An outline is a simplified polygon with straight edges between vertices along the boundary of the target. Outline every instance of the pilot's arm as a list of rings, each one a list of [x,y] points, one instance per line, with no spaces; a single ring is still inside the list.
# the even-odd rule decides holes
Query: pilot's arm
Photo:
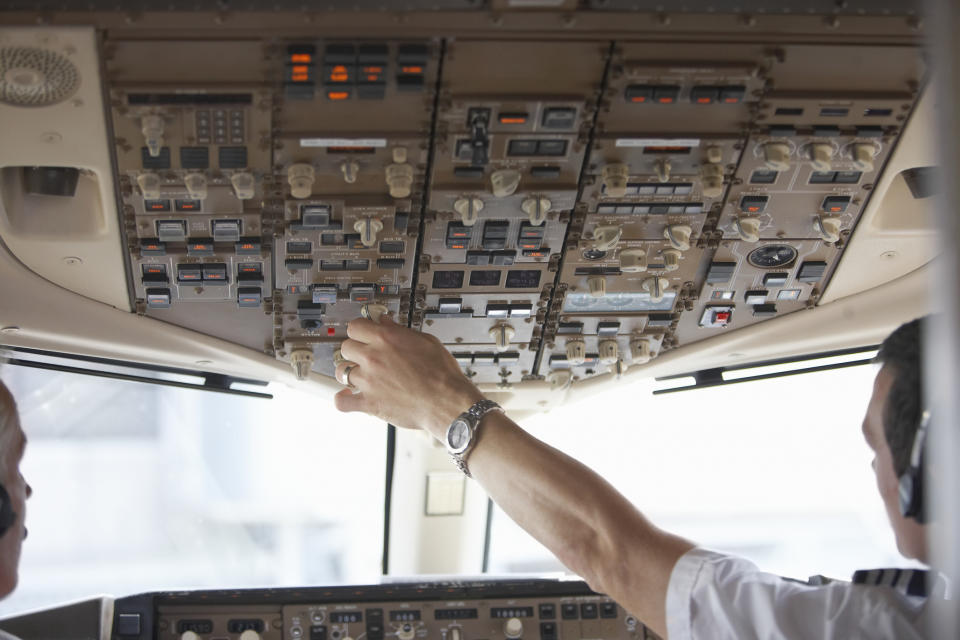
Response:
[[[468,459],[469,469],[495,502],[517,523],[552,551],[564,565],[584,578],[594,590],[609,595],[659,635],[666,637],[666,599],[672,571],[679,558],[694,547],[690,542],[655,527],[634,506],[599,475],[572,458],[527,434],[501,412],[487,413]],[[378,324],[362,318],[351,323],[341,352],[347,361],[338,367],[337,378],[342,380],[345,367],[351,366],[349,380],[359,392],[343,391],[335,398],[340,411],[364,411],[397,426],[424,429],[442,442],[452,421],[484,396],[462,373],[458,364],[436,338],[404,328],[385,318]]]

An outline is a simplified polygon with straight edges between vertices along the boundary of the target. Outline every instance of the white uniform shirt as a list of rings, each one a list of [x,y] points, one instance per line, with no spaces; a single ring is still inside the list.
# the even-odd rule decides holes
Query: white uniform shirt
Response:
[[[799,639],[822,640],[831,638],[848,640],[888,638],[900,640],[922,639],[927,598],[905,596],[894,588],[835,582],[817,586],[812,586],[760,571],[755,565],[744,559],[695,548],[683,555],[672,570],[666,604],[668,640],[695,640]]]

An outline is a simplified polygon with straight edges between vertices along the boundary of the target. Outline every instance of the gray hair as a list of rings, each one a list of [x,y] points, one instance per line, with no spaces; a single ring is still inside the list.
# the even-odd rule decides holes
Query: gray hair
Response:
[[[6,385],[0,379],[0,478],[5,478],[8,472],[7,465],[7,453],[16,443],[18,431],[15,427],[17,412],[16,404],[12,394]],[[0,359],[0,367],[4,360]]]

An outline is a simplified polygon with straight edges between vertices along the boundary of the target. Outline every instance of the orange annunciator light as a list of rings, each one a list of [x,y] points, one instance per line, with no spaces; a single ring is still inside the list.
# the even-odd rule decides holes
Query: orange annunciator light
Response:
[[[290,63],[312,63],[312,58],[311,54],[303,53],[296,54],[290,54]]]
[[[637,103],[641,103],[646,102],[647,98],[646,96],[635,96],[631,97],[631,102]]]
[[[499,118],[499,122],[503,124],[522,124],[526,123],[527,119],[526,115],[511,114],[509,115],[501,115]]]
[[[327,97],[331,100],[346,100],[349,96],[349,92],[335,92],[331,91],[333,92],[328,92]]]
[[[349,80],[349,73],[347,69],[344,65],[336,65],[331,69],[329,76],[329,80],[332,82],[345,82]]]
[[[403,66],[400,71],[405,74],[423,74],[423,66]]]
[[[292,74],[290,79],[294,82],[305,82],[309,81],[309,75],[304,73],[305,74]]]
[[[659,102],[664,104],[673,103],[674,101],[675,100],[671,97],[667,96],[663,96],[658,99]]]
[[[380,66],[363,66],[363,72],[367,74],[379,74],[383,72],[383,68]]]
[[[712,99],[708,97],[701,97],[697,99],[697,102],[701,104],[708,104],[712,102]]]

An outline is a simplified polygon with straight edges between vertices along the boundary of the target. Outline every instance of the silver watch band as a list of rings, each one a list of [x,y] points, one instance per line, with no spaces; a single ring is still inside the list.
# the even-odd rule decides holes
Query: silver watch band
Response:
[[[492,411],[498,410],[502,412],[502,407],[494,401],[487,399],[482,399],[470,407],[464,414],[473,418],[473,432],[470,444],[466,450],[458,454],[451,454],[458,469],[468,477],[472,477],[465,459],[476,443],[482,418]]]

